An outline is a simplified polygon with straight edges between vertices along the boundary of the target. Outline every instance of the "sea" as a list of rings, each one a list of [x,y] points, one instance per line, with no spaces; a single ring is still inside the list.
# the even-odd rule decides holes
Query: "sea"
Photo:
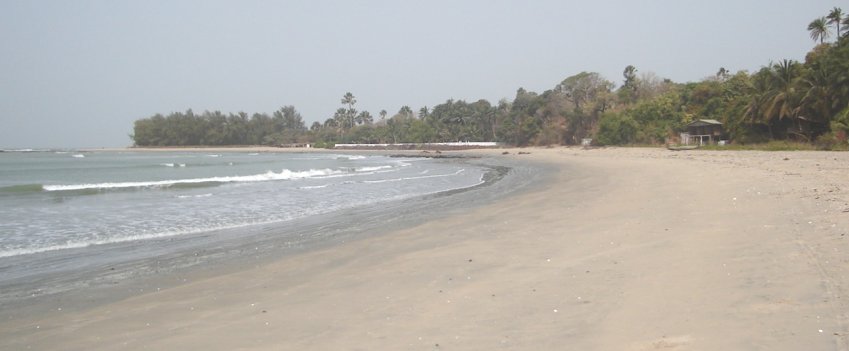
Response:
[[[186,235],[222,229],[263,225],[323,214],[343,209],[471,187],[482,183],[484,171],[477,167],[454,163],[434,162],[430,159],[334,154],[302,153],[219,153],[61,152],[3,152],[0,158],[0,257],[13,256],[123,242]]]
[[[350,237],[350,233],[378,230],[407,217],[419,217],[456,207],[457,203],[470,206],[487,198],[483,193],[458,195],[496,183],[513,169],[473,159],[437,159],[415,155],[385,155],[326,152],[283,153],[273,152],[176,152],[40,150],[6,150],[0,153],[0,287],[5,290],[0,298],[28,296],[72,289],[78,286],[108,282],[162,270],[162,266],[185,266],[223,256],[244,256],[246,252],[291,249]],[[533,182],[527,169],[520,183]],[[515,189],[515,184],[496,192],[506,193]],[[92,277],[91,271],[102,272]]]

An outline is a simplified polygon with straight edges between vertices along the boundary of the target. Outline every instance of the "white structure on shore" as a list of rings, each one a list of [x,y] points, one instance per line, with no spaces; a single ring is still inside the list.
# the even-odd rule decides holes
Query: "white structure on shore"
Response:
[[[493,148],[500,147],[502,144],[495,142],[446,142],[442,143],[401,143],[379,144],[335,144],[334,148],[339,149],[460,149],[483,148]]]

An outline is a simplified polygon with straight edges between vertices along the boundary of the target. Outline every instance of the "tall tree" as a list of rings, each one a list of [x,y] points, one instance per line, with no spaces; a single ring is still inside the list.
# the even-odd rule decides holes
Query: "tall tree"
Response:
[[[769,98],[769,92],[770,88],[769,79],[769,68],[764,67],[752,76],[752,93],[748,96],[746,107],[744,111],[744,120],[751,125],[762,125],[769,128],[770,137],[774,136],[771,124],[770,125],[764,112]]]
[[[344,132],[346,128],[350,128],[348,125],[349,121],[348,116],[348,110],[340,107],[334,114],[333,118],[332,118],[335,122],[335,126],[339,129],[340,135],[344,136]]]
[[[294,130],[301,131],[305,129],[305,125],[302,116],[297,111],[294,106],[288,105],[290,106],[284,106],[273,113],[273,118],[275,122],[277,131],[279,132],[283,130]]]
[[[830,34],[827,22],[826,17],[821,17],[814,20],[809,24],[808,29],[810,33],[811,38],[815,41],[820,41],[820,44],[824,43],[824,40],[828,38]]]
[[[405,105],[399,109],[399,110],[398,114],[410,118],[408,117],[413,117],[413,112],[411,108],[409,106]]]
[[[362,111],[357,115],[356,120],[357,124],[361,124],[370,125],[373,123],[373,118],[371,114],[367,111]]]
[[[797,117],[798,97],[796,86],[796,81],[800,74],[802,68],[800,64],[793,60],[782,60],[781,62],[773,64],[769,69],[768,88],[768,93],[765,107],[763,112],[766,119],[773,124],[781,122],[787,119],[792,119]]]
[[[836,26],[836,36],[839,38],[841,34],[841,30],[840,26],[843,19],[843,13],[841,8],[834,7],[829,13],[826,17],[828,20],[828,24],[832,24]]]
[[[634,102],[637,98],[638,83],[638,79],[636,74],[637,70],[633,65],[629,65],[624,68],[623,75],[624,81],[618,93],[620,100],[625,103],[629,103]]]
[[[337,128],[338,126],[338,120],[334,118],[327,118],[323,124],[323,128]]]
[[[388,112],[384,109],[382,109],[379,113],[379,114],[381,118],[381,120],[385,120],[385,118]]]
[[[356,115],[356,109],[354,109],[354,105],[355,105],[357,101],[351,92],[346,92],[346,93],[341,100],[341,104],[349,106],[344,115],[348,118],[349,125],[348,123],[349,128],[354,126],[354,122]]]
[[[729,71],[725,68],[721,66],[716,74],[717,79],[721,80],[722,81],[727,80],[730,75]]]
[[[583,109],[587,103],[592,103],[601,92],[609,92],[614,84],[606,80],[600,74],[593,72],[582,72],[576,75],[572,76],[565,79],[557,86],[557,90],[572,102],[576,110]]]
[[[572,105],[572,109],[565,109],[566,124],[565,126],[566,132],[563,136],[563,141],[569,143],[577,143],[593,131],[602,113],[608,108],[610,92],[614,84],[606,80],[599,74],[594,72],[582,72],[564,79],[557,87],[555,95],[564,98]]]
[[[842,24],[844,28],[843,31],[844,31],[843,36],[845,37],[849,37],[849,16],[847,16],[842,20]]]

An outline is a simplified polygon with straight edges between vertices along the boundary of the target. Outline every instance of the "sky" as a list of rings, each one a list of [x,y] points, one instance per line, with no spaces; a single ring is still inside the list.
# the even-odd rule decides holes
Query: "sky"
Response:
[[[634,65],[640,74],[650,72],[677,82],[699,81],[720,69],[753,71],[776,60],[789,59],[801,60],[814,45],[806,30],[808,23],[837,6],[849,10],[849,0],[701,0],[489,1],[485,0],[423,1],[278,1],[156,0],[50,1],[0,0],[0,148],[65,148],[130,146],[134,120],[183,110],[270,113],[286,105],[294,105],[308,125],[332,117],[346,91],[355,94],[356,108],[377,115],[383,108],[393,115],[403,104],[411,107],[434,106],[450,99],[470,101],[512,99],[518,88],[541,92],[582,71],[593,71],[620,85],[624,66]]]

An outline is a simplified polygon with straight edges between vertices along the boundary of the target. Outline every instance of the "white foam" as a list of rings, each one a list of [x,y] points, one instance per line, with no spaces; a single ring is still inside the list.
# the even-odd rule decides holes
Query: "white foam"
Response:
[[[356,168],[357,173],[358,172],[372,172],[386,169],[390,169],[393,167],[391,166],[374,166],[372,167],[362,167]]]
[[[339,159],[358,160],[359,160],[367,158],[365,157],[367,156],[357,155],[342,155],[344,156],[340,156],[336,158]]]
[[[207,194],[191,195],[181,195],[176,197],[182,199],[191,198],[201,198],[210,197],[214,195],[211,193],[205,193]]]
[[[116,237],[108,239],[95,240],[79,242],[69,242],[62,244],[45,247],[8,249],[10,250],[0,251],[0,258],[5,257],[24,255],[53,251],[82,248],[99,245],[112,244],[153,239],[165,238],[174,236],[195,234],[219,230],[223,230],[240,228],[255,225],[262,225],[276,223],[286,220],[271,220],[267,221],[262,221],[205,228],[200,228],[169,231],[157,233],[148,233],[126,236]]]
[[[325,185],[307,186],[299,187],[299,189],[307,190],[314,189],[326,188],[331,184],[323,184]]]
[[[395,178],[390,179],[374,180],[367,180],[362,183],[368,183],[372,184],[379,183],[394,182],[412,180],[431,178],[446,177],[454,176],[463,173],[466,169],[461,169],[453,173],[430,175],[413,177]]]
[[[73,155],[72,156],[72,157],[77,158],[85,158],[85,155],[81,154],[75,154]]]
[[[162,239],[170,237],[203,233],[220,230],[227,230],[255,226],[260,226],[289,221],[298,217],[291,217],[287,218],[279,218],[267,220],[260,220],[234,224],[227,224],[215,226],[186,229],[175,229],[152,233],[148,232],[144,233],[114,237],[106,239],[78,241],[69,241],[63,244],[59,244],[45,247],[25,248],[16,248],[0,251],[0,258],[7,257],[33,254],[70,249],[75,249],[103,245],[155,239]],[[331,205],[320,210],[309,213],[304,213],[299,216],[319,215],[348,207],[354,204],[350,204],[346,206]],[[360,205],[366,205],[377,202],[372,200],[357,203]],[[408,194],[402,197],[408,197],[412,195]],[[386,200],[391,200],[395,198],[389,198]]]
[[[44,191],[72,191],[77,190],[100,189],[140,188],[145,187],[166,187],[178,184],[216,183],[255,182],[300,179],[327,176],[342,173],[342,171],[326,169],[313,169],[305,171],[293,171],[286,169],[278,173],[269,171],[268,173],[244,176],[216,177],[187,179],[152,181],[129,182],[107,183],[77,184],[63,185],[43,185]]]
[[[4,251],[0,251],[0,258],[5,257],[9,257],[16,256],[39,253],[43,252],[60,250],[67,249],[82,248],[87,247],[91,245],[90,243],[68,243],[66,244],[40,248],[28,248],[12,249]]]
[[[412,166],[412,162],[418,162],[426,160],[426,158],[422,158],[418,159],[403,159],[393,160],[393,162],[397,164],[401,167],[407,167]]]
[[[146,231],[99,239],[80,239],[56,244],[51,246],[24,248],[8,248],[0,249],[0,257],[4,257],[33,254],[52,251],[83,248],[101,245],[171,237],[183,235],[188,235],[222,229],[227,229],[283,222],[293,218],[277,218],[269,220],[261,220],[239,223],[223,223],[219,225],[181,229],[176,228],[160,229],[156,232]],[[363,174],[349,171],[324,169],[296,172],[288,171],[277,173],[269,172],[264,174],[247,177],[256,177],[256,181],[266,180],[270,178],[281,178],[294,179],[294,177],[303,177],[326,178],[340,176],[355,176]],[[308,216],[336,210],[347,207],[408,198],[428,194],[429,192],[422,193],[410,192],[379,199],[366,199],[362,202],[346,203],[339,206],[332,205],[307,213],[298,214],[298,216]],[[448,177],[464,173],[464,168],[452,173],[420,175],[407,178],[400,178],[389,180],[366,181],[366,183],[373,183],[439,177]],[[339,184],[331,183],[320,185],[304,186],[299,189],[318,189]],[[179,196],[179,198],[201,198],[215,195],[210,193],[206,194],[188,195]],[[483,183],[483,174],[477,184],[459,186],[455,189],[462,189]],[[188,180],[191,181],[208,181],[221,178],[207,178],[202,180]],[[233,180],[246,177],[223,177]],[[447,191],[452,189],[443,189],[439,191]],[[283,174],[289,172],[287,176]]]

